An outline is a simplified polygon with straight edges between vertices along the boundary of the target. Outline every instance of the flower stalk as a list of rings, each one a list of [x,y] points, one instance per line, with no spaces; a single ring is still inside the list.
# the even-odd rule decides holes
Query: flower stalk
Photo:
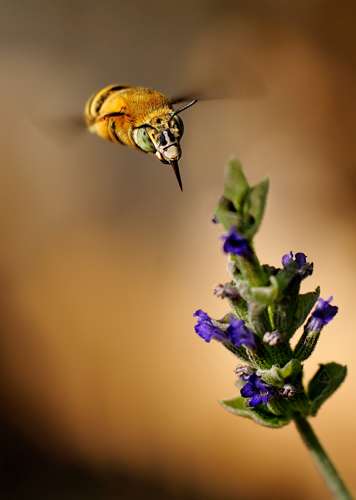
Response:
[[[294,421],[303,441],[312,454],[314,460],[330,490],[337,499],[342,500],[352,500],[353,497],[333,464],[325,451],[311,426],[307,419],[301,416],[296,415]]]

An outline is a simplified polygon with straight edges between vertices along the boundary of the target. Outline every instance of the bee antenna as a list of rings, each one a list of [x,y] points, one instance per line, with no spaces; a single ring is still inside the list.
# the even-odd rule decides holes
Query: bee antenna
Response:
[[[196,103],[197,103],[198,99],[195,99],[193,100],[187,104],[178,109],[174,111],[173,115],[170,117],[172,118],[178,114],[192,106]]]

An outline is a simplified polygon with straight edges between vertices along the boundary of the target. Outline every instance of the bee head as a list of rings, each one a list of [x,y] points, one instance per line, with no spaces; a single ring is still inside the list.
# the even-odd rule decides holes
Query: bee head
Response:
[[[171,114],[164,116],[154,118],[152,125],[153,125],[152,129],[148,132],[156,149],[156,155],[163,163],[169,163],[172,161],[177,161],[181,156],[181,152],[180,141],[184,132],[184,127],[183,122],[179,116],[173,116]]]
[[[180,140],[183,134],[184,129],[182,120],[177,116],[172,117],[171,113],[166,115],[160,115],[155,117],[147,123],[133,130],[133,138],[137,146],[145,152],[155,153],[160,160],[166,163],[170,161],[179,159],[181,154],[180,144]]]
[[[155,153],[159,160],[165,163],[169,163],[180,160],[181,152],[180,141],[184,132],[184,127],[183,122],[178,114],[192,105],[196,102],[195,100],[187,105],[174,111],[168,112],[164,111],[155,115],[149,122],[133,130],[133,138],[137,146],[145,152]]]
[[[196,99],[187,105],[174,111],[158,113],[148,122],[133,130],[133,139],[136,145],[145,152],[155,153],[158,159],[163,163],[171,165],[175,174],[181,190],[183,190],[179,169],[178,162],[181,156],[181,152],[180,141],[184,132],[184,127],[182,119],[177,114],[196,103]]]

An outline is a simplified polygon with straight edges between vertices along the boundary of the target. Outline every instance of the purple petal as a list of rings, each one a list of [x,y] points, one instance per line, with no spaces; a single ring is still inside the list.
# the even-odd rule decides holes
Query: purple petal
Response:
[[[251,398],[250,398],[249,402],[249,406],[254,407],[260,405],[263,401],[263,399],[261,395],[260,394],[256,394]]]
[[[255,385],[256,389],[257,389],[261,392],[263,392],[267,390],[268,389],[268,385],[259,378],[256,379]]]
[[[252,349],[256,349],[256,343],[254,334],[251,330],[246,327],[245,323],[241,320],[233,319],[230,324],[226,331],[227,335],[231,340],[234,345],[238,347],[242,345]]]
[[[314,331],[318,332],[334,318],[338,311],[338,307],[330,304],[332,297],[329,297],[329,299],[325,300],[321,298],[319,299],[316,307],[312,313],[310,318],[307,324],[307,329],[310,331]]]
[[[295,254],[295,261],[297,265],[298,269],[299,269],[307,263],[307,259],[305,254],[300,252]]]
[[[266,404],[267,404],[270,399],[272,395],[270,392],[267,392],[263,394],[262,393],[261,398],[263,403]]]
[[[202,310],[200,309],[194,312],[193,317],[197,317],[201,320],[210,320],[210,319],[209,315],[205,312]]]
[[[257,393],[253,384],[248,382],[248,383],[243,386],[240,391],[240,394],[244,397],[251,397]]]
[[[239,234],[236,227],[232,227],[228,233],[221,238],[224,240],[223,248],[223,252],[238,255],[247,258],[251,257],[252,251],[248,240]]]
[[[213,324],[212,320],[207,313],[201,310],[197,310],[193,316],[197,317],[198,319],[197,323],[194,328],[196,333],[207,342],[209,342],[213,339],[220,341],[226,340],[226,336],[224,332],[218,327]]]
[[[288,266],[292,261],[293,263],[293,254],[294,253],[290,252],[287,254],[283,255],[282,259],[282,263],[283,267],[284,267]]]

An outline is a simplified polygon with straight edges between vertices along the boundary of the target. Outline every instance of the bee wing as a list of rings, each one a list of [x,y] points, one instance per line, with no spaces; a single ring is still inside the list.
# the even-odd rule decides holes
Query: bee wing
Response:
[[[243,85],[245,86],[238,85],[234,86],[234,85],[224,83],[224,85],[218,84],[211,85],[211,89],[202,89],[196,88],[196,91],[179,94],[170,98],[170,104],[174,105],[190,101],[196,99],[199,101],[224,100],[249,100],[260,99],[266,97],[267,93],[266,87],[262,83],[256,81],[254,85]]]
[[[214,60],[214,65],[208,64],[206,68],[198,73],[200,74],[194,78],[195,82],[192,86],[192,91],[182,93],[172,97],[169,102],[172,104],[177,104],[195,99],[204,100],[236,99],[241,100],[261,99],[267,96],[268,92],[267,86],[264,78],[256,68],[247,61],[240,58],[232,68],[231,64],[225,64],[221,68],[222,62],[219,63]]]
[[[79,114],[55,116],[41,116],[39,115],[28,117],[28,120],[33,128],[43,136],[50,137],[57,141],[63,141],[67,143],[76,139],[80,135],[86,131],[86,126],[83,115]]]

